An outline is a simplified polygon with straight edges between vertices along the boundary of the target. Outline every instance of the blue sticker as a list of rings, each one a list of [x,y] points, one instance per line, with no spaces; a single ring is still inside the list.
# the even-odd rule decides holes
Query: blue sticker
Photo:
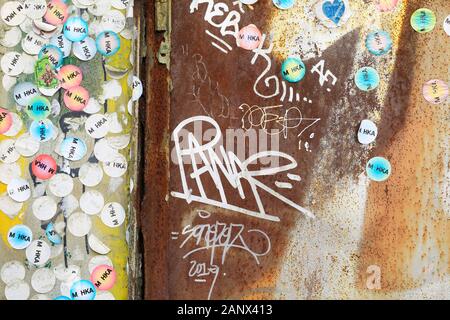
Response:
[[[285,80],[294,83],[294,82],[298,82],[303,79],[306,73],[306,68],[304,64],[300,59],[293,57],[289,57],[283,62],[282,67],[282,75]]]
[[[111,31],[104,31],[98,35],[96,39],[96,43],[97,51],[101,53],[103,56],[107,56],[108,57],[113,55],[119,51],[121,45],[120,38],[115,32]]]
[[[37,121],[33,121],[30,127],[29,132],[30,130],[30,135],[35,139],[40,142],[46,142],[50,140],[55,136],[56,132],[56,130],[53,124],[50,120],[46,119],[45,120]]]
[[[370,53],[374,55],[379,56],[383,55],[390,51],[392,47],[392,40],[388,32],[384,31],[376,31],[369,34],[366,39],[366,46]]]
[[[82,280],[75,282],[72,286],[70,290],[70,295],[73,301],[74,300],[94,300],[96,296],[96,289],[92,282],[87,280]]]
[[[69,18],[64,25],[63,30],[65,37],[69,40],[73,42],[78,42],[84,40],[88,35],[88,25],[86,21],[79,17],[74,16]]]
[[[56,68],[62,67],[61,66],[63,62],[64,54],[57,46],[50,44],[48,44],[43,47],[39,53],[38,57],[40,61],[43,57],[47,57],[50,63]]]
[[[273,0],[274,5],[278,8],[281,9],[289,9],[293,7],[295,3],[295,0]]]
[[[391,173],[391,166],[390,162],[386,159],[382,157],[375,157],[368,161],[368,163],[366,169],[367,174],[370,179],[374,181],[380,182],[384,181],[388,179]]]
[[[33,237],[33,236],[32,232],[30,228],[24,225],[17,225],[13,227],[8,231],[7,239],[12,248],[19,250],[25,249],[31,244]]]
[[[57,245],[61,244],[62,242],[62,238],[55,230],[54,225],[53,223],[49,223],[47,226],[46,231],[46,235],[49,241],[54,244]]]
[[[61,150],[61,155],[66,159],[72,161],[78,161],[80,160],[86,155],[87,151],[87,147],[84,141],[79,138],[69,136],[64,139],[61,143],[60,152]]]
[[[47,98],[46,98],[42,96],[36,96],[29,101],[26,111],[29,117],[34,120],[43,120],[47,118],[50,114],[51,112],[51,105]]]
[[[327,1],[322,4],[322,9],[325,16],[332,21],[337,25],[338,25],[341,19],[345,12],[346,8],[344,1],[340,0],[335,0],[333,1]]]
[[[377,88],[379,84],[380,80],[378,73],[374,68],[370,67],[364,67],[360,69],[356,72],[355,78],[355,82],[357,86],[360,90],[367,91],[373,90]]]
[[[56,297],[54,300],[58,301],[59,300],[72,300],[68,297],[64,296],[58,296],[60,297]]]

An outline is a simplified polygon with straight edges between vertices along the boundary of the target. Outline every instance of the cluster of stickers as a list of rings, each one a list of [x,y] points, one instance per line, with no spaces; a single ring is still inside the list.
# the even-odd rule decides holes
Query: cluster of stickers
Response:
[[[116,113],[108,113],[103,107],[111,97],[118,98],[123,91],[117,79],[107,83],[105,91],[114,91],[110,98],[105,92],[102,97],[91,96],[89,87],[82,85],[90,69],[87,62],[99,57],[100,64],[119,52],[123,39],[132,40],[134,30],[127,25],[127,19],[132,11],[130,0],[25,0],[5,2],[0,9],[1,20],[7,27],[0,44],[9,50],[0,60],[4,89],[10,93],[12,107],[0,106],[0,134],[5,138],[0,141],[0,183],[7,185],[7,194],[0,197],[0,210],[13,219],[29,203],[34,221],[45,231],[41,234],[34,234],[28,225],[17,225],[8,230],[7,239],[12,249],[25,251],[26,262],[10,261],[1,268],[1,280],[6,284],[5,295],[7,299],[28,299],[31,294],[30,285],[25,280],[27,271],[34,271],[31,277],[31,287],[37,294],[36,299],[53,298],[46,295],[54,290],[57,280],[61,282],[59,300],[73,300],[114,299],[109,291],[116,283],[116,272],[110,259],[106,256],[111,250],[92,233],[94,217],[98,217],[108,228],[118,228],[124,224],[127,212],[120,203],[106,201],[107,196],[94,189],[101,184],[105,175],[112,179],[117,179],[126,175],[128,168],[127,158],[120,152],[126,150],[130,142],[130,134],[112,135],[121,133],[123,129]],[[90,279],[82,279],[80,266],[66,264],[52,265],[51,260],[62,247],[67,231],[74,237],[83,238],[92,251],[99,254],[88,261]],[[128,112],[133,112],[130,106],[142,96],[142,84],[137,77],[129,75],[128,82],[132,96],[128,104]],[[85,129],[83,134],[63,127],[70,119],[60,120],[62,114],[69,114],[83,120],[78,124]],[[29,162],[30,179],[25,178],[20,162],[24,159]],[[74,194],[78,182],[84,192],[78,199]],[[75,176],[70,166],[73,162],[80,165]],[[103,77],[95,83],[103,83]],[[65,220],[56,220],[61,215]]]
[[[315,3],[315,13],[319,21],[328,28],[336,28],[342,26],[352,15],[349,0],[320,0]],[[392,38],[388,32],[383,30],[375,30],[366,35],[365,46],[369,53],[375,57],[386,55],[391,51],[393,44]],[[307,68],[299,56],[290,56],[282,62],[281,73],[284,80],[293,83],[299,82],[305,77]],[[449,87],[445,81],[438,79],[432,79],[423,85],[423,97],[432,104],[440,104],[447,100],[449,93]],[[380,77],[378,71],[370,66],[364,66],[355,72],[354,81],[356,86],[359,90],[368,92],[376,89],[380,83]],[[420,8],[413,13],[410,20],[412,28],[419,33],[427,33],[434,30],[437,20],[434,12],[426,8]],[[391,173],[391,163],[383,157],[374,157],[367,162],[366,170],[368,177],[372,180],[379,182],[387,180]],[[241,29],[237,41],[239,46],[248,50],[253,50],[259,46],[261,39],[261,33],[255,25],[250,25]],[[358,140],[361,144],[368,145],[375,141],[378,133],[377,125],[372,121],[367,119],[361,122],[358,132]],[[399,0],[379,0],[375,2],[379,11],[388,13],[394,11],[399,4]],[[284,10],[290,9],[296,4],[296,0],[273,0],[273,4],[278,8]],[[450,15],[444,20],[443,27],[446,34],[450,36]],[[253,5],[259,0],[240,0],[243,4]]]

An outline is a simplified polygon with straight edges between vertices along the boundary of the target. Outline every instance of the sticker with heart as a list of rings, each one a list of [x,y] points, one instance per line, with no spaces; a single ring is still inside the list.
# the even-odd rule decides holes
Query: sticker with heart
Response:
[[[351,14],[350,6],[348,0],[321,0],[316,3],[315,8],[316,14],[319,19],[326,27],[333,28],[340,27],[350,18]]]
[[[333,21],[336,25],[339,24],[340,21],[345,12],[346,7],[344,2],[341,0],[334,0],[333,2],[329,1],[325,1],[322,5],[322,9],[326,17]]]

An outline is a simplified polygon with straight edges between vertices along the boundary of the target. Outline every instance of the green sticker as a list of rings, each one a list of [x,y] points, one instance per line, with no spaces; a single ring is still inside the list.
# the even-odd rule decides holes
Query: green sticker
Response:
[[[35,69],[35,77],[38,88],[54,89],[58,87],[59,83],[56,72],[53,65],[47,57],[43,57],[45,58],[40,59],[36,62]]]

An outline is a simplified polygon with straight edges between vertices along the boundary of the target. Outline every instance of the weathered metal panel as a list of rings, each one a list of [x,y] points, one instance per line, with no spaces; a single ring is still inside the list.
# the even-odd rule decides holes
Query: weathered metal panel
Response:
[[[394,12],[378,12],[373,1],[351,1],[352,16],[341,28],[325,28],[314,14],[314,1],[297,1],[293,9],[279,10],[268,0],[261,0],[250,7],[231,0],[172,1],[171,59],[169,67],[155,63],[164,34],[156,31],[153,23],[147,23],[148,65],[146,131],[145,194],[141,214],[142,229],[145,247],[145,297],[150,298],[193,299],[245,299],[268,298],[282,299],[449,298],[449,261],[448,155],[448,101],[434,106],[424,100],[421,86],[430,79],[449,80],[448,38],[441,27],[450,6],[448,1],[400,1]],[[206,144],[221,133],[235,154],[241,146],[245,151],[242,162],[253,153],[264,152],[264,146],[283,153],[280,166],[291,164],[288,171],[255,173],[275,162],[244,165],[233,172],[231,167],[218,169],[201,161],[199,154],[213,151]],[[236,18],[240,28],[254,23],[266,37],[259,50],[247,51],[238,47],[234,38]],[[366,51],[365,38],[369,32],[378,29],[389,31],[394,47],[386,56],[376,57]],[[308,71],[301,82],[292,84],[283,80],[280,71],[282,61],[291,54],[299,54]],[[426,7],[435,12],[438,23],[432,33],[420,34],[411,29],[410,18],[415,9]],[[367,161],[376,155],[388,158],[392,166],[391,177],[385,182],[371,182],[365,172]],[[354,82],[355,72],[364,65],[377,69],[381,79],[379,89],[368,92],[359,91]],[[356,137],[360,122],[369,118],[377,124],[379,132],[376,142],[367,147],[359,144]],[[253,145],[244,145],[241,128],[255,129]],[[154,7],[148,5],[149,21],[154,16]],[[181,166],[176,163],[177,155],[186,162]],[[209,153],[204,160],[218,164],[221,160],[212,161]],[[188,119],[177,136],[179,124]],[[196,169],[190,156],[196,153]],[[195,149],[195,141],[205,149]]]

